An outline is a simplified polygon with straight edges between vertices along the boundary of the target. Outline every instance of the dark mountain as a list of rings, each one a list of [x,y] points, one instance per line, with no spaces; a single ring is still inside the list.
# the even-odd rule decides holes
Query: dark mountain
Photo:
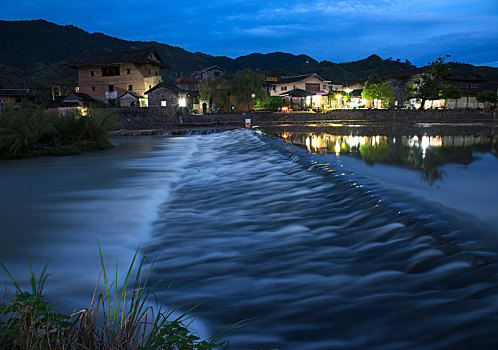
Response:
[[[335,63],[327,61],[318,62],[309,56],[277,52],[266,54],[255,53],[233,59],[223,56],[212,56],[198,52],[192,53],[181,48],[155,42],[129,41],[116,38],[100,33],[89,33],[72,25],[62,26],[42,20],[30,21],[0,21],[0,82],[3,86],[42,88],[52,85],[73,86],[77,83],[77,71],[64,65],[79,57],[85,51],[122,51],[155,46],[162,58],[172,69],[163,72],[163,76],[166,81],[173,82],[174,77],[189,76],[192,71],[216,65],[226,69],[229,74],[245,68],[256,70],[270,76],[295,75],[316,72],[324,78],[339,83],[345,83],[353,81],[364,81],[372,72],[383,73],[395,73],[413,69],[412,65],[398,61],[386,60],[374,55],[360,61],[345,63]],[[464,70],[477,70],[484,77],[491,77],[498,80],[498,69],[489,67],[476,67],[469,65],[461,65]]]

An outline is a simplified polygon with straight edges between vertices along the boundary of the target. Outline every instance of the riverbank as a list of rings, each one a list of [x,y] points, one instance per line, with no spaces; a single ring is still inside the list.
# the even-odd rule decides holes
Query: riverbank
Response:
[[[344,125],[371,124],[380,123],[414,125],[419,123],[442,124],[480,124],[495,125],[497,120],[495,111],[487,110],[382,110],[337,110],[324,113],[295,112],[288,114],[269,112],[194,115],[182,116],[163,115],[159,109],[131,108],[113,109],[121,124],[120,130],[113,132],[112,135],[132,136],[143,135],[182,135],[192,133],[202,134],[217,131],[231,130],[240,127],[244,127],[246,119],[251,119],[252,126],[276,126],[284,124],[298,125],[309,124],[317,124],[317,126],[327,126],[327,124],[340,124]]]

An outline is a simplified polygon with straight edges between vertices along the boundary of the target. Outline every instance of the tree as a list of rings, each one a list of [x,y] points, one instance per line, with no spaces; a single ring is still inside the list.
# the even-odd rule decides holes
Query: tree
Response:
[[[421,109],[423,109],[425,104],[425,100],[430,100],[439,99],[440,93],[440,85],[438,81],[434,79],[431,75],[425,74],[412,80],[407,82],[404,87],[404,99],[407,100],[414,98],[421,101]]]
[[[362,92],[362,98],[369,100],[373,100],[386,101],[391,102],[394,98],[394,92],[393,88],[389,85],[381,81],[376,73],[370,75],[368,79],[365,83],[365,87]]]
[[[489,108],[496,104],[497,100],[497,93],[494,91],[480,91],[476,96],[477,101],[483,103],[488,103]]]
[[[435,61],[429,62],[430,72],[431,76],[435,79],[437,80],[441,80],[451,73],[451,67],[452,63],[450,62],[445,62],[447,58],[452,57],[449,55],[445,55],[445,57],[441,56],[436,59]]]
[[[461,91],[458,87],[458,86],[450,84],[446,84],[448,85],[442,85],[440,93],[440,97],[445,100],[445,107],[448,99],[454,99],[456,100],[460,99],[462,95]]]
[[[229,112],[234,104],[238,105],[239,109],[248,111],[252,110],[253,106],[258,100],[260,104],[265,104],[268,97],[264,88],[265,79],[264,76],[249,69],[245,69],[236,73],[234,77],[230,79],[224,76],[211,80],[202,81],[199,88],[201,99],[212,101],[216,108],[223,112]]]
[[[222,76],[212,80],[205,80],[200,83],[199,90],[201,99],[208,100],[212,103],[212,107],[216,107],[219,111],[223,112],[227,112],[231,110],[231,83],[226,77]]]
[[[267,95],[264,89],[265,77],[261,74],[255,72],[249,69],[245,69],[236,73],[231,83],[232,93],[235,97],[238,104],[244,109],[247,107],[247,111],[251,111],[256,100],[263,101],[267,100]]]

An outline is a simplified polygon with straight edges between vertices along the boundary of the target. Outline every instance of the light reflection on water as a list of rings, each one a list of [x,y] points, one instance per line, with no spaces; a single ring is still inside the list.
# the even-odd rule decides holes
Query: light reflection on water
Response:
[[[359,157],[368,165],[373,165],[377,163],[382,163],[407,167],[420,170],[424,181],[433,184],[444,180],[445,173],[438,168],[447,163],[467,164],[479,158],[481,153],[490,153],[496,156],[497,152],[498,136],[486,128],[484,134],[473,135],[469,134],[453,135],[427,135],[423,129],[419,129],[412,134],[384,135],[359,135],[352,127],[350,135],[342,135],[337,133],[323,132],[316,132],[313,127],[308,126],[306,131],[288,131],[289,127],[269,131],[291,144],[305,148],[309,151],[318,154],[332,154]]]
[[[66,158],[47,158],[0,164],[0,176],[4,189],[0,253],[8,262],[25,260],[27,247],[36,252],[34,262],[39,265],[52,256],[51,274],[64,277],[51,282],[52,291],[62,289],[61,295],[75,294],[83,299],[93,287],[98,269],[94,237],[96,230],[113,257],[123,266],[138,242],[142,242],[140,252],[152,258],[157,257],[153,280],[165,279],[172,284],[166,299],[173,304],[205,302],[202,310],[229,310],[202,317],[212,331],[222,323],[254,318],[248,327],[230,337],[233,348],[330,349],[496,348],[498,341],[496,330],[498,303],[497,252],[481,243],[479,225],[471,231],[432,207],[429,211],[424,200],[405,196],[393,198],[391,192],[350,168],[353,164],[312,154],[276,139],[260,137],[245,129],[218,134],[173,138],[137,138],[119,141],[123,144],[110,151]],[[21,239],[12,238],[9,232],[15,232]]]

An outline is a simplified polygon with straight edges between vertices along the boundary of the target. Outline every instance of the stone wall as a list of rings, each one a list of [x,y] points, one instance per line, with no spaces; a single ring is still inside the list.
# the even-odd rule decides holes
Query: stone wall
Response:
[[[351,123],[373,123],[377,122],[388,123],[400,123],[411,124],[419,122],[424,123],[459,123],[496,122],[496,112],[488,110],[474,110],[470,111],[458,110],[340,110],[323,113],[295,113],[287,114],[268,112],[238,113],[228,114],[216,114],[177,116],[164,107],[135,108],[109,108],[105,110],[115,113],[122,124],[122,129],[129,130],[170,129],[179,127],[214,126],[243,126],[246,118],[251,119],[253,125],[275,125],[285,123],[295,123],[299,124],[313,122],[317,123],[338,122],[346,124]]]
[[[163,108],[167,113],[171,114],[175,114],[178,107],[178,94],[174,91],[165,87],[159,86],[153,90],[148,93],[148,103],[149,107],[156,107]],[[166,104],[164,107],[162,104],[163,100]]]
[[[325,113],[317,113],[313,114],[307,113],[291,113],[285,120],[289,122],[293,121],[297,122],[302,121],[354,121],[377,122],[412,123],[422,122],[423,123],[452,122],[487,122],[496,120],[496,112],[489,110],[416,110],[396,109],[382,110],[368,109],[366,110],[362,109],[360,110],[336,110]]]

